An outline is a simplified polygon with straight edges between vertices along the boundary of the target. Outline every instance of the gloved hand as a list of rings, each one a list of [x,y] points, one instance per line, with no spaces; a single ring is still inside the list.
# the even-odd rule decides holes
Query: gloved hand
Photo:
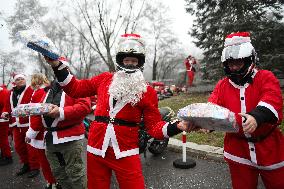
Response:
[[[59,60],[53,60],[46,56],[44,56],[45,59],[47,63],[53,67],[57,67],[60,63]]]

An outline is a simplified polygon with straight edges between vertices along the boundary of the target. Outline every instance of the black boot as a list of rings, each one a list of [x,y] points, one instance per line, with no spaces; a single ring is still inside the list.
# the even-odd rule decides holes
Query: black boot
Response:
[[[1,158],[0,162],[0,166],[2,166],[7,165],[13,163],[13,161],[12,157],[4,157],[2,158]]]
[[[16,173],[16,176],[19,176],[24,174],[28,172],[29,172],[30,169],[28,164],[24,164],[22,168]]]
[[[30,171],[29,172],[27,176],[29,178],[33,178],[37,176],[38,174],[39,176],[40,170],[39,169],[35,169]]]

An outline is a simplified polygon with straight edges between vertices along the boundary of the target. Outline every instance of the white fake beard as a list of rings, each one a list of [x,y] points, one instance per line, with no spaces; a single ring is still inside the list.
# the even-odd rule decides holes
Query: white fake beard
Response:
[[[143,93],[147,91],[147,84],[141,71],[139,70],[133,73],[125,73],[125,71],[120,70],[122,71],[118,71],[114,74],[112,82],[109,88],[109,93],[114,99],[123,101],[123,102],[127,103],[131,103],[132,106],[136,105],[141,99],[143,95]]]

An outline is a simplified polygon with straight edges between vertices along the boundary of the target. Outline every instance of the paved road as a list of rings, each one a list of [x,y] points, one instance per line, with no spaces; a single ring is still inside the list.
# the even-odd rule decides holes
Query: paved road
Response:
[[[197,165],[195,168],[185,170],[181,169],[177,169],[172,166],[172,162],[177,158],[181,158],[181,154],[167,150],[165,153],[160,156],[154,157],[149,152],[146,160],[142,155],[141,157],[145,179],[147,189],[188,189],[192,188],[197,189],[222,189],[231,188],[229,174],[228,169],[226,164],[222,162],[218,162],[210,160],[197,158],[191,158],[196,161]],[[0,167],[0,189],[39,189],[43,188],[45,183],[41,175],[36,178],[32,179],[28,179],[25,175],[18,177],[13,176],[19,167],[18,160],[17,156],[13,152],[14,158],[14,163],[10,165]],[[118,188],[114,177],[111,185],[111,189],[114,189]],[[264,188],[262,185],[258,188]]]

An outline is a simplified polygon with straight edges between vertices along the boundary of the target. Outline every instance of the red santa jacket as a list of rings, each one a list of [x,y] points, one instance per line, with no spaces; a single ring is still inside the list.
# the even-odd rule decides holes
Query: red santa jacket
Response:
[[[233,161],[255,167],[261,169],[270,170],[282,167],[284,166],[284,138],[279,128],[274,129],[272,133],[263,140],[259,142],[248,142],[247,137],[255,137],[268,134],[273,129],[274,125],[265,123],[267,124],[258,125],[257,129],[252,134],[244,134],[242,127],[242,118],[237,114],[241,112],[245,113],[249,112],[256,108],[256,106],[263,106],[269,109],[275,116],[278,120],[277,124],[281,123],[283,115],[282,116],[283,102],[279,82],[270,71],[262,70],[260,71],[254,70],[253,81],[251,84],[248,83],[243,86],[239,86],[237,85],[227,78],[219,81],[209,99],[209,101],[227,108],[236,113],[237,122],[240,126],[239,133],[226,133],[224,144],[224,156],[227,161]]]
[[[184,62],[184,63],[186,67],[187,71],[194,71],[195,73],[195,69],[193,65],[197,63],[194,57],[189,57],[185,59]]]
[[[113,108],[113,97],[109,95],[108,91],[112,80],[113,74],[109,73],[104,73],[87,80],[78,80],[73,76],[69,74],[65,80],[59,84],[64,87],[65,92],[75,98],[97,95],[97,105],[94,114],[97,116],[103,116],[120,119],[129,122],[140,123],[142,115],[145,123],[145,126],[151,136],[161,139],[167,137],[167,122],[161,121],[161,117],[157,107],[158,105],[157,95],[155,91],[152,87],[148,86],[147,91],[143,95],[143,97],[137,105],[133,106],[128,103],[124,103],[118,100]],[[117,159],[133,155],[139,154],[138,141],[138,134],[139,126],[133,127],[117,125],[112,123],[106,123],[94,121],[90,127],[87,151],[96,155],[104,157],[108,146],[112,146],[114,150]]]
[[[1,115],[4,109],[5,105],[7,103],[8,95],[9,97],[9,92],[6,88],[0,87],[0,115]],[[5,119],[0,119],[0,129],[2,125],[3,126],[8,126],[9,124],[9,120]]]
[[[61,96],[59,111],[60,111],[60,117],[56,118],[52,123],[51,127],[57,127],[58,130],[52,132],[53,140],[53,144],[65,143],[66,142],[83,139],[84,137],[85,129],[83,124],[83,120],[86,115],[91,111],[91,103],[89,98],[85,98],[75,99],[67,95],[63,92]],[[30,116],[30,125],[29,129],[26,134],[27,137],[33,139],[30,144],[36,148],[44,149],[44,135],[46,131],[47,126],[45,121],[43,115],[40,116]],[[49,89],[46,93],[44,89],[38,89],[33,96],[32,102],[39,103],[45,103],[47,98],[50,91]]]
[[[21,104],[25,104],[30,103],[31,99],[32,96],[34,91],[30,86],[26,86],[24,90],[21,94],[18,100],[18,101],[17,105]],[[29,125],[29,117],[10,117],[10,125],[8,126],[13,127],[15,126],[20,127],[28,127]],[[3,112],[6,112],[11,113],[13,108],[15,108],[13,105],[13,89],[11,89],[7,99],[6,100],[8,103],[5,104],[5,108],[4,108]]]

